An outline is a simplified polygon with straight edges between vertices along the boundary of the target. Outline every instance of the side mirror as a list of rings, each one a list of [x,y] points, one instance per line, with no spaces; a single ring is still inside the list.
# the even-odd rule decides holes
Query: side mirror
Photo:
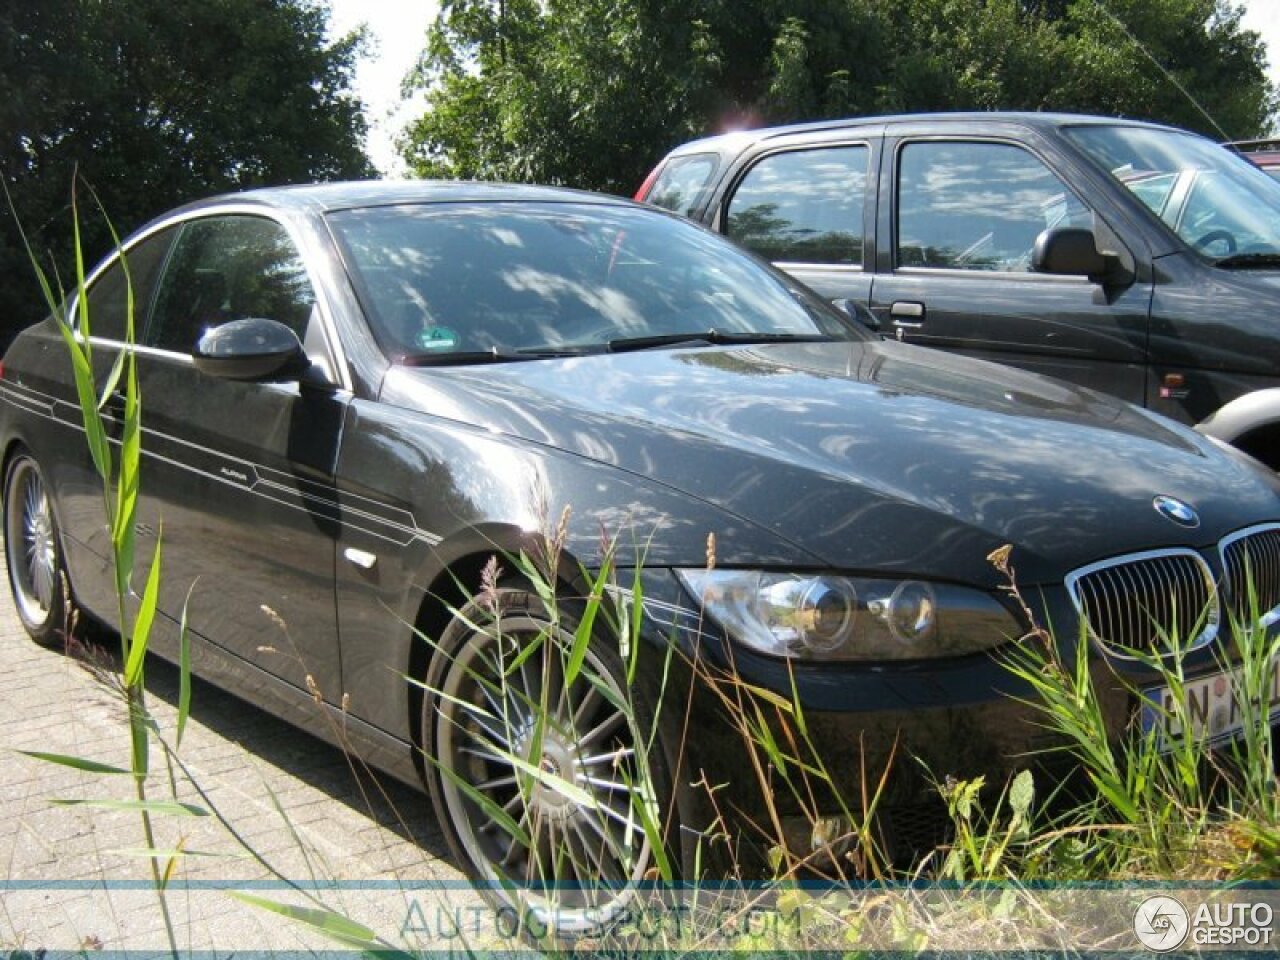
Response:
[[[1034,272],[1072,276],[1083,276],[1096,283],[1103,284],[1117,280],[1120,266],[1119,258],[1099,251],[1094,233],[1087,229],[1074,227],[1048,228],[1037,236],[1032,252],[1031,265]]]
[[[847,298],[837,298],[830,301],[845,317],[857,323],[874,332],[880,332],[881,327],[879,321],[869,308],[858,302]]]
[[[274,381],[299,379],[311,364],[295,332],[280,322],[262,318],[245,318],[220,325],[204,332],[191,354],[196,368],[206,374],[225,379],[248,381]]]

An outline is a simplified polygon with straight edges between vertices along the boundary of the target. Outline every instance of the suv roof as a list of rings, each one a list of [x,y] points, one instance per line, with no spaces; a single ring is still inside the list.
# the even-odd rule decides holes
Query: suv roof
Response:
[[[670,156],[714,150],[731,143],[738,149],[752,143],[798,134],[839,130],[870,126],[888,126],[903,124],[949,122],[959,124],[985,122],[1008,122],[1030,127],[1055,127],[1069,125],[1112,125],[1119,124],[1169,130],[1178,129],[1165,125],[1116,117],[1040,112],[971,111],[890,115],[837,119],[733,131],[688,142],[671,151]]]

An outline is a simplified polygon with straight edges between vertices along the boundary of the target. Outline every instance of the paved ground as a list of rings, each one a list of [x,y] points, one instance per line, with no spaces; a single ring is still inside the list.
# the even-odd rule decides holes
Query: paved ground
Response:
[[[149,861],[135,852],[146,846],[136,813],[53,805],[52,800],[129,799],[133,790],[128,778],[87,774],[17,754],[30,750],[69,754],[127,767],[128,738],[123,709],[109,682],[117,665],[109,645],[73,651],[41,649],[29,641],[14,614],[6,578],[0,582],[0,742],[5,749],[0,784],[0,936],[0,951],[92,949],[162,951],[167,941],[149,877]],[[401,931],[423,927],[422,881],[457,881],[425,796],[392,780],[355,776],[342,752],[206,684],[197,682],[181,755],[210,800],[280,876],[321,888],[323,901],[402,944]],[[156,848],[182,848],[217,855],[182,857],[167,896],[175,917],[179,946],[185,950],[325,949],[334,945],[301,926],[235,900],[224,889],[228,882],[261,896],[301,903],[261,861],[248,857],[215,817],[162,817]],[[162,730],[171,738],[176,716],[177,670],[154,657],[147,665],[150,706]],[[151,791],[154,797],[169,797],[163,770],[152,770]],[[179,783],[180,799],[205,805],[189,784]]]

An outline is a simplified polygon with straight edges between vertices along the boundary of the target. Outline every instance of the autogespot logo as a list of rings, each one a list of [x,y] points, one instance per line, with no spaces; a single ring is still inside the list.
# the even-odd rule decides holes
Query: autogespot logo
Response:
[[[1187,909],[1177,900],[1169,896],[1159,895],[1150,897],[1141,904],[1135,913],[1133,923],[1135,934],[1144,947],[1157,952],[1166,952],[1178,948],[1186,938],[1190,924],[1190,919]]]
[[[1196,511],[1188,504],[1174,497],[1163,495],[1157,495],[1153,500],[1153,506],[1157,512],[1166,518],[1182,526],[1189,528],[1199,527],[1200,519]]]

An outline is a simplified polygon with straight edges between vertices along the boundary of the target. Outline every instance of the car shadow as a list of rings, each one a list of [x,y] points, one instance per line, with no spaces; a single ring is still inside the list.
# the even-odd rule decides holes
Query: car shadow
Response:
[[[452,857],[424,790],[418,790],[383,772],[367,769],[345,751],[200,678],[192,676],[191,720],[308,786],[319,791],[422,850],[425,859],[439,859],[452,866]],[[120,672],[119,638],[95,625],[83,643],[77,641],[66,651],[91,672],[105,670]],[[181,673],[175,664],[150,654],[146,664],[146,692],[177,710]]]

